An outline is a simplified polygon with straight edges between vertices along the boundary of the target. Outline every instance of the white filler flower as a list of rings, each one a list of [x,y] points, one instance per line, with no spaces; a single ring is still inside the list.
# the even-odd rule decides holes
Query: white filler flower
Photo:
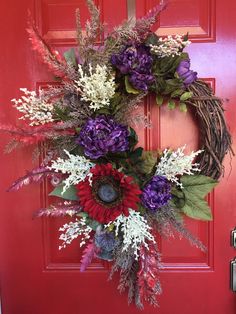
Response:
[[[171,151],[167,149],[164,150],[163,155],[157,167],[155,175],[159,175],[164,176],[170,181],[175,183],[182,188],[182,184],[179,181],[177,176],[186,174],[189,175],[193,175],[195,171],[196,172],[200,171],[198,163],[193,163],[194,158],[198,155],[203,152],[203,150],[199,150],[195,152],[194,151],[189,154],[190,155],[185,155],[184,152],[186,145],[183,145],[185,146],[179,148],[175,151]]]
[[[110,99],[114,96],[115,92],[115,84],[114,77],[108,71],[107,66],[103,66],[97,65],[95,71],[90,64],[89,67],[89,75],[85,74],[84,73],[81,65],[79,65],[78,70],[80,77],[78,81],[75,81],[78,87],[78,89],[81,94],[81,99],[90,102],[89,107],[94,110],[94,111],[104,107],[109,106],[110,102]]]
[[[89,161],[89,160],[82,156],[76,156],[71,154],[66,150],[64,150],[66,154],[69,158],[65,160],[59,157],[57,160],[53,161],[50,167],[48,165],[48,169],[53,170],[56,172],[60,172],[64,174],[69,174],[68,179],[67,177],[64,181],[63,194],[70,186],[78,184],[80,181],[84,181],[84,180],[87,176],[91,176],[90,170],[95,164]]]
[[[83,218],[79,220],[77,218],[75,222],[70,222],[59,229],[60,232],[65,232],[60,235],[59,239],[63,241],[62,245],[60,247],[59,245],[59,250],[66,247],[69,243],[70,245],[72,241],[80,236],[82,236],[80,242],[80,247],[83,246],[90,237],[90,234],[92,230],[86,223],[86,218]]]
[[[31,121],[29,125],[31,126],[43,124],[47,123],[52,122],[54,121],[52,111],[53,113],[53,106],[51,103],[47,103],[45,99],[43,99],[42,95],[42,91],[39,91],[38,97],[35,91],[29,91],[25,88],[20,88],[20,90],[25,94],[19,99],[12,99],[11,101],[15,104],[14,107],[23,114],[25,114],[18,119],[26,120],[28,120],[27,119]]]
[[[183,40],[182,36],[181,35],[177,35],[173,36],[169,35],[169,36],[163,39],[164,38],[159,38],[159,45],[150,45],[151,49],[151,52],[162,58],[165,57],[173,57],[181,54],[181,50],[187,46],[191,43],[189,40]]]
[[[148,224],[146,220],[140,213],[133,210],[129,208],[129,216],[120,215],[113,221],[109,223],[106,227],[109,227],[112,223],[115,227],[115,233],[117,237],[120,230],[123,234],[123,251],[127,251],[132,248],[134,251],[135,259],[138,260],[140,248],[143,244],[148,250],[148,245],[147,241],[151,241],[151,242],[155,243],[155,240],[153,236],[150,232],[151,228]]]

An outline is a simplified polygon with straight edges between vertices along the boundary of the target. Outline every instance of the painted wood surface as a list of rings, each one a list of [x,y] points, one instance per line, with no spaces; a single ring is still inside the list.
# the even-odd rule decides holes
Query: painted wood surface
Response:
[[[1,175],[0,187],[1,207],[0,213],[1,285],[1,294],[3,314],[100,314],[140,313],[133,305],[127,306],[127,295],[119,295],[117,288],[117,278],[111,282],[106,281],[109,265],[95,260],[85,273],[79,273],[81,251],[78,242],[59,252],[58,229],[66,220],[61,218],[32,220],[34,211],[49,201],[47,197],[47,186],[30,186],[16,193],[7,194],[5,191],[12,181],[32,167],[31,156],[32,150],[23,148],[9,155],[1,155],[0,171]],[[181,314],[234,314],[236,310],[236,298],[229,288],[229,261],[236,256],[236,251],[230,247],[230,231],[236,226],[236,162],[227,157],[225,161],[225,177],[208,199],[214,214],[214,221],[209,223],[185,220],[187,225],[193,234],[199,237],[209,250],[205,254],[191,246],[185,239],[158,240],[163,256],[163,265],[160,276],[163,287],[163,295],[159,298],[160,308],[156,309],[146,306],[143,314]],[[0,5],[0,34],[1,42],[0,65],[1,70],[0,83],[0,122],[13,123],[17,122],[16,111],[12,107],[10,99],[19,96],[19,87],[34,89],[47,83],[51,83],[53,79],[31,50],[25,29],[27,22],[27,12],[29,8],[41,33],[60,52],[75,45],[75,25],[74,12],[76,8],[81,8],[82,24],[89,17],[84,0],[1,0]],[[191,59],[193,69],[198,71],[200,77],[210,83],[220,97],[230,99],[225,104],[227,121],[236,142],[236,43],[235,22],[236,2],[232,0],[170,0],[169,6],[153,29],[160,35],[189,33],[193,43],[188,49]],[[143,110],[149,116],[153,126],[149,129],[141,129],[137,127],[141,143],[147,150],[168,147],[176,148],[186,143],[189,150],[198,148],[199,130],[193,113],[184,114],[177,111],[169,111],[164,107],[160,110],[156,107],[153,98],[149,97],[144,101]],[[132,15],[141,16],[158,1],[154,0],[136,0],[135,6],[128,7],[126,0],[96,0],[102,11],[102,19],[108,23],[110,28]],[[2,151],[9,138],[1,135],[0,143]]]

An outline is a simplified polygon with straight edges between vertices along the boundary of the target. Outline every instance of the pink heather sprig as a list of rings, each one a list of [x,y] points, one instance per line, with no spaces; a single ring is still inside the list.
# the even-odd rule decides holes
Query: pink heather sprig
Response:
[[[151,27],[155,24],[161,12],[167,7],[168,1],[169,0],[163,0],[156,6],[153,9],[149,10],[147,14],[143,17],[137,20],[135,24],[134,29],[142,40],[144,40],[150,32],[151,31]]]
[[[161,288],[160,283],[158,276],[158,268],[160,265],[160,255],[157,251],[155,244],[151,243],[149,245],[149,250],[143,245],[140,250],[140,255],[139,264],[140,268],[137,276],[139,291],[139,296],[141,304],[145,301],[152,305],[157,306],[156,295],[163,293]]]
[[[81,261],[80,271],[83,272],[84,272],[91,263],[93,259],[94,258],[95,258],[99,250],[95,245],[92,239],[90,242],[91,243],[88,243],[85,249],[84,249]]]
[[[61,78],[67,77],[66,68],[67,65],[65,59],[61,57],[59,53],[48,45],[38,32],[34,24],[30,15],[29,14],[29,19],[27,31],[29,35],[29,38],[32,44],[32,49],[36,51],[43,62],[44,63],[48,66],[49,70],[55,75]]]
[[[7,133],[14,137],[14,139],[15,139],[21,143],[26,144],[34,144],[39,142],[45,140],[46,137],[43,131],[44,128],[45,130],[45,126],[30,127],[25,125],[21,127],[17,127],[12,125],[0,124],[0,131],[6,133]]]
[[[32,183],[36,183],[43,182],[41,181],[45,178],[53,178],[51,177],[55,176],[55,172],[46,168],[42,167],[38,167],[40,168],[36,168],[27,173],[25,176],[21,177],[12,183],[12,185],[8,188],[8,192],[12,191],[16,191],[23,187]]]
[[[63,124],[59,123],[58,124],[48,123],[49,124],[38,126],[28,126],[27,124],[23,124],[22,127],[17,127],[12,125],[0,124],[0,131],[6,133],[10,134],[15,139],[21,143],[28,145],[35,144],[42,142],[48,139],[54,138],[60,136],[67,136],[72,135],[76,132],[70,128],[66,129],[67,128],[63,129]]]
[[[44,217],[42,216],[51,217],[55,217],[74,216],[79,212],[81,211],[81,207],[77,204],[71,204],[71,202],[65,202],[62,204],[55,205],[51,205],[51,207],[47,208],[42,208],[35,212],[34,217]]]

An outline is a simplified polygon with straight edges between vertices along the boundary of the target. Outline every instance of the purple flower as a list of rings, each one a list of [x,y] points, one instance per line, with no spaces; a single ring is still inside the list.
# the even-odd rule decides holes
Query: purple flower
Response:
[[[97,159],[100,157],[105,156],[108,152],[112,153],[123,152],[129,149],[129,131],[127,127],[123,125],[118,123],[110,116],[101,115],[94,118],[89,118],[86,123],[81,130],[79,136],[75,141],[84,148],[84,154],[88,157],[92,159]]]
[[[154,82],[154,78],[153,75],[147,74],[142,74],[135,71],[133,71],[129,78],[129,82],[137,89],[139,90],[146,91],[148,90],[148,86],[149,86]]]
[[[147,91],[149,86],[154,82],[154,77],[151,72],[152,68],[153,61],[152,57],[150,53],[150,48],[142,44],[140,45],[131,45],[127,46],[118,54],[112,55],[111,60],[112,65],[116,67],[122,74],[129,76],[129,80],[132,85],[139,90]]]
[[[156,211],[159,208],[166,205],[169,201],[171,198],[171,185],[165,177],[161,176],[154,176],[146,185],[143,190],[142,197],[141,195],[141,200],[144,207],[152,211]]]
[[[188,59],[186,59],[181,61],[176,71],[181,79],[183,80],[185,87],[187,87],[194,82],[197,78],[197,72],[190,70],[190,60]]]
[[[114,249],[118,246],[119,242],[119,240],[115,238],[113,233],[109,232],[110,233],[103,231],[98,231],[100,232],[96,232],[94,239],[95,239],[95,244],[98,249],[97,256],[102,259],[110,261],[113,260],[113,253]]]
[[[119,243],[118,240],[115,239],[114,234],[110,232],[100,231],[101,232],[96,232],[95,237],[95,242],[96,246],[103,250],[110,251],[114,250],[114,249],[117,245]]]
[[[138,57],[138,53],[136,47],[134,46],[129,46],[125,48],[121,53],[112,55],[111,58],[111,62],[115,67],[119,69],[122,74],[127,74],[131,72],[135,66],[136,61]]]

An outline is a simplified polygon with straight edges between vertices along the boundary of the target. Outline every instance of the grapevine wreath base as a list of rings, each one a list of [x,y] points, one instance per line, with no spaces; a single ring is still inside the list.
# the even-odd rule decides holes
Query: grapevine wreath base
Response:
[[[31,183],[39,183],[47,179],[54,187],[49,195],[59,200],[47,207],[40,209],[35,215],[55,217],[68,215],[71,220],[59,229],[61,242],[60,249],[64,248],[74,240],[79,239],[80,245],[85,247],[81,262],[81,271],[85,271],[94,258],[112,261],[110,277],[118,270],[120,274],[119,291],[128,290],[128,302],[134,301],[138,308],[143,308],[144,301],[157,306],[156,295],[161,293],[158,271],[160,264],[160,255],[155,235],[158,233],[165,237],[173,236],[174,229],[201,250],[205,250],[205,246],[184,227],[184,216],[204,220],[211,220],[212,216],[205,197],[216,185],[223,171],[222,164],[225,154],[231,150],[231,137],[227,128],[221,99],[215,96],[208,85],[197,78],[197,73],[190,69],[190,57],[183,49],[190,43],[187,36],[169,36],[165,38],[158,37],[151,29],[166,4],[155,7],[144,17],[135,21],[126,21],[108,34],[101,23],[99,10],[91,0],[86,0],[91,18],[86,24],[86,34],[82,34],[79,9],[76,13],[78,48],[69,50],[62,56],[45,42],[31,20],[28,30],[32,47],[60,83],[37,92],[21,88],[23,95],[18,99],[13,99],[14,106],[21,114],[19,119],[23,120],[20,126],[1,125],[1,130],[12,134],[12,140],[7,147],[8,152],[20,145],[36,145],[42,159],[39,166],[14,182],[9,190],[13,191]],[[148,128],[146,116],[132,116],[133,110],[141,105],[141,99],[150,94],[155,95],[157,107],[167,105],[170,110],[178,109],[184,113],[189,109],[196,115],[201,135],[201,149],[186,155],[184,146],[174,150],[167,148],[161,152],[147,152],[138,146],[138,137],[131,125],[139,120]],[[101,38],[101,44],[97,43],[97,37]]]

